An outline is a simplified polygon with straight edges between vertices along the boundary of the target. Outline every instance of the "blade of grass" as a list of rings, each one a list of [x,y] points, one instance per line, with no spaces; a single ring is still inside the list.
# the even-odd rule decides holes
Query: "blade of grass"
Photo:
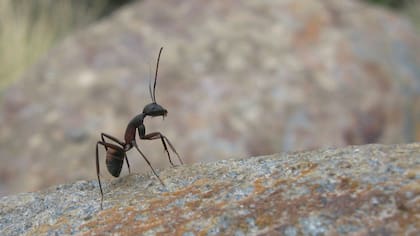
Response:
[[[50,48],[62,38],[74,30],[87,25],[99,17],[105,6],[106,1],[102,0],[86,1],[48,0],[24,1],[2,0],[0,3],[0,90],[4,89],[8,85],[13,81],[19,78],[26,69],[36,61]]]

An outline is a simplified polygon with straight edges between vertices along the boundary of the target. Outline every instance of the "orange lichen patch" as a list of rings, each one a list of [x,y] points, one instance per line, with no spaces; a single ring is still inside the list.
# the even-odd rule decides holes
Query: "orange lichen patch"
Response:
[[[264,178],[259,178],[254,181],[254,193],[257,195],[263,193],[266,189],[267,188],[263,186],[262,182],[267,180]]]
[[[197,209],[201,204],[201,200],[195,200],[197,201],[192,201],[188,202],[185,204],[187,208],[193,209]]]
[[[263,214],[265,215],[260,215],[257,217],[256,218],[256,225],[260,228],[264,228],[270,225],[272,225],[275,220],[273,217],[273,215],[267,214]],[[276,216],[275,218],[277,218]]]
[[[69,222],[69,218],[67,217],[60,217],[58,220],[58,221],[53,224],[47,224],[41,225],[31,232],[31,234],[36,235],[47,235],[49,231],[50,232],[58,231],[63,225],[67,226],[65,231],[61,232],[67,234],[71,234]]]
[[[156,217],[151,217],[145,222],[134,221],[134,219],[132,219],[129,221],[127,221],[129,227],[126,227],[127,231],[131,233],[132,232],[145,232],[151,229],[159,226],[165,224],[163,223],[167,223],[167,218],[154,216]]]
[[[154,211],[147,210],[145,211],[138,210],[132,207],[125,207],[119,209],[115,207],[105,210],[98,215],[98,217],[85,224],[80,227],[81,230],[87,229],[90,231],[84,234],[85,235],[96,234],[100,235],[106,233],[117,233],[123,235],[141,234],[141,233],[160,226],[160,225],[164,225],[168,222],[165,222],[166,218]]]
[[[394,221],[390,219],[398,219],[402,220],[411,219],[417,219],[412,213],[409,217],[401,215],[397,210],[389,212],[389,216],[383,214],[384,209],[389,209],[388,204],[392,204],[392,197],[377,190],[369,190],[356,194],[350,190],[340,195],[332,193],[325,197],[320,194],[311,194],[297,198],[293,200],[283,198],[280,190],[275,192],[263,199],[256,200],[251,198],[241,203],[246,206],[250,211],[249,216],[252,216],[259,228],[269,227],[271,225],[277,225],[281,223],[285,225],[290,224],[296,224],[304,212],[316,212],[336,218],[336,217],[345,218],[352,221],[357,221],[360,225],[364,225],[368,224],[373,226],[380,225],[383,220],[390,223]],[[356,210],[360,219],[354,217]],[[371,212],[378,212],[372,218]],[[399,222],[400,227],[404,222]]]
[[[350,48],[349,42],[340,40],[342,41],[340,41],[338,42],[336,48],[340,49],[339,50],[334,50],[335,56],[334,58],[337,63],[342,64],[349,64],[353,63],[356,59],[354,53]]]
[[[396,194],[396,204],[399,210],[410,212],[420,214],[420,183],[416,182],[418,183],[413,183],[403,186]]]
[[[332,212],[336,215],[340,215],[342,216],[347,215],[349,216],[354,213],[355,210],[361,206],[362,202],[363,202],[367,199],[361,199],[357,197],[358,196],[354,197],[351,195],[351,191],[346,193],[338,196],[334,194],[329,194],[328,198],[328,202],[324,205],[322,206],[327,210]]]
[[[339,177],[340,183],[339,181],[338,188],[338,189],[342,190],[346,190],[355,191],[359,186],[360,185],[359,182],[355,181],[350,178],[344,177]]]
[[[415,183],[404,186],[395,194],[388,194],[376,189],[367,189],[355,192],[354,188],[361,184],[348,178],[341,178],[340,193],[319,193],[313,189],[309,194],[303,194],[293,199],[288,198],[284,193],[284,188],[279,188],[279,182],[287,188],[296,182],[293,180],[284,180],[270,183],[274,186],[264,186],[265,178],[259,178],[254,181],[254,190],[252,194],[239,200],[224,201],[226,194],[234,187],[230,183],[220,182],[209,185],[208,180],[197,181],[191,185],[173,192],[165,193],[165,199],[157,197],[146,199],[142,195],[142,201],[150,207],[146,209],[139,209],[134,206],[117,206],[104,210],[80,228],[86,235],[95,234],[99,235],[103,234],[140,235],[150,230],[159,234],[182,235],[187,232],[191,232],[197,235],[206,235],[210,232],[214,232],[214,227],[220,227],[220,221],[227,217],[230,225],[235,225],[235,229],[247,233],[250,228],[267,229],[274,225],[278,228],[294,225],[298,228],[303,218],[307,217],[309,212],[316,212],[315,216],[320,215],[329,219],[341,219],[334,224],[342,225],[368,226],[374,228],[384,225],[395,224],[392,229],[401,229],[408,225],[416,225],[419,209],[415,208],[419,205],[420,186]],[[49,225],[43,225],[36,233],[48,233]],[[231,235],[236,232],[223,229],[218,228],[218,232]],[[232,209],[243,209],[244,214],[232,213]],[[185,204],[175,205],[176,201],[185,201]],[[64,218],[61,224],[67,224]]]
[[[308,173],[313,170],[313,169],[317,167],[318,164],[310,162],[305,161],[292,165],[286,166],[286,168],[292,171],[300,171],[301,175],[304,175]]]
[[[306,175],[313,171],[318,165],[318,164],[310,162],[305,163],[308,164],[304,167],[303,168],[302,166],[303,170],[301,170],[301,176],[304,175]]]
[[[314,224],[335,225],[331,232],[340,233],[342,224],[345,232],[365,227],[380,231],[382,228],[396,230],[388,232],[398,234],[399,230],[417,224],[420,201],[420,187],[418,183],[413,183],[402,187],[395,191],[384,185],[389,183],[384,181],[374,185],[366,183],[355,177],[350,177],[345,174],[329,175],[329,172],[319,178],[319,163],[307,161],[302,161],[298,164],[285,166],[288,172],[287,178],[273,177],[279,173],[274,173],[270,176],[262,176],[256,177],[250,174],[248,179],[241,178],[238,182],[206,178],[202,178],[187,186],[178,188],[171,192],[163,192],[158,195],[136,193],[129,197],[131,206],[118,206],[102,211],[83,226],[82,231],[93,230],[92,234],[113,233],[139,235],[148,231],[157,234],[183,235],[186,231],[198,235],[213,233],[232,235],[238,230],[246,234],[252,231],[276,228],[280,230],[293,226],[299,233],[303,232],[302,225],[307,224]],[[351,162],[342,162],[337,166],[322,169],[329,171],[334,168],[341,168],[348,169],[354,166]],[[136,207],[137,203],[146,205]],[[393,180],[398,181],[398,175]],[[395,186],[390,183],[390,187]]]
[[[416,233],[410,234],[405,234],[408,235],[419,235],[420,231],[420,221],[419,212],[415,213],[408,213],[404,211],[397,211],[396,214],[392,215],[386,219],[386,222],[393,222],[397,224],[397,228],[399,228],[399,230],[406,229],[410,226],[414,227],[416,229]],[[401,235],[403,234],[399,234],[397,235]]]
[[[214,182],[213,180],[205,178],[195,181],[194,183],[187,187],[180,189],[176,191],[170,192],[165,192],[161,194],[164,196],[184,196],[184,195],[192,193],[195,194],[200,192],[199,188],[205,185],[208,185],[213,182]]]
[[[280,189],[289,188],[290,185],[291,187],[291,184],[296,180],[294,179],[276,179],[272,187],[274,189]]]
[[[303,27],[296,35],[296,41],[295,41],[297,45],[310,45],[319,40],[320,33],[322,28],[325,23],[325,19],[322,16],[318,15],[314,15],[308,19]]]
[[[120,231],[125,230],[125,222],[135,215],[136,215],[132,207],[126,207],[123,211],[117,207],[111,207],[113,208],[106,209],[98,213],[97,219],[102,219],[100,220],[93,220],[79,227],[81,230],[86,229],[95,229],[97,234],[102,234],[106,232],[113,232],[117,230]],[[84,235],[89,235],[94,232],[89,232]]]
[[[210,190],[202,192],[200,186],[208,185],[208,180],[201,180],[189,186],[174,192],[165,193],[163,198],[143,199],[150,206],[145,210],[139,210],[134,207],[115,207],[104,210],[98,215],[98,217],[83,225],[80,229],[95,229],[97,234],[108,232],[116,232],[124,234],[140,234],[154,228],[159,228],[162,233],[169,233],[177,235],[181,235],[184,231],[181,230],[187,223],[204,217],[207,218],[213,215],[220,215],[226,205],[225,201],[221,203],[208,202],[201,200],[219,194],[226,190],[229,186],[222,183],[212,185]],[[174,201],[182,199],[186,201],[182,207],[175,206],[169,207]],[[188,201],[187,196],[195,195],[197,200]]]
[[[400,230],[406,229],[410,225],[415,225],[418,231],[420,225],[420,221],[419,214],[420,216],[419,203],[419,196],[417,193],[417,197],[411,198],[407,196],[406,192],[401,190],[394,194],[389,195],[378,191],[373,190],[364,195],[366,201],[374,199],[378,202],[372,206],[368,209],[363,209],[367,212],[369,212],[368,217],[372,220],[372,224],[376,221],[376,225],[382,225],[395,224],[392,228]],[[413,186],[408,185],[405,189],[411,192]],[[395,235],[399,235],[403,233],[396,231],[398,232],[394,232]],[[415,202],[410,202],[410,200],[414,200],[417,199],[417,203]],[[409,196],[415,196],[410,194],[409,194]],[[412,234],[417,236],[418,234]],[[385,205],[389,205],[388,207]]]
[[[201,198],[205,198],[203,199],[207,198],[211,198],[214,194],[214,192],[212,191],[206,191],[208,192],[204,192],[200,194]]]

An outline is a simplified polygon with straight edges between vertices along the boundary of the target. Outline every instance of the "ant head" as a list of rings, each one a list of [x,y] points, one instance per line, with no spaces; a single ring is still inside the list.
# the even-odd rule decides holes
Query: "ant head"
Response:
[[[150,82],[149,80],[149,91],[152,101],[153,102],[149,104],[144,107],[143,112],[146,116],[150,116],[154,117],[159,116],[165,117],[167,114],[167,110],[160,105],[156,103],[156,98],[155,93],[157,77],[158,70],[161,53],[163,49],[163,47],[161,47],[159,53],[157,61],[153,90],[152,92],[151,80]]]
[[[160,105],[155,102],[152,102],[144,107],[143,112],[146,116],[150,116],[154,117],[159,116],[165,117],[167,114],[168,113],[167,110]]]

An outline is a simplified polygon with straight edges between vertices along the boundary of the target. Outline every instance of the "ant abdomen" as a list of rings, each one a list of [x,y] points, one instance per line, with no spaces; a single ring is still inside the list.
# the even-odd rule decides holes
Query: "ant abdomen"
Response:
[[[111,175],[118,178],[121,172],[125,155],[124,151],[120,150],[110,149],[108,149],[106,159],[106,165],[108,170],[111,174]]]

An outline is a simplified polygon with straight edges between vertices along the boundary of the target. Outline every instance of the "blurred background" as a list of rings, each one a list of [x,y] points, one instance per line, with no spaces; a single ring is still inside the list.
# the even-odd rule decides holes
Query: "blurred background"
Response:
[[[187,163],[203,162],[325,147],[337,147],[370,143],[403,143],[420,141],[420,1],[385,0],[381,1],[291,0],[258,1],[224,0],[165,1],[159,0],[128,1],[104,0],[84,1],[80,0],[66,1],[40,0],[34,1],[0,0],[0,161],[0,196],[25,191],[34,191],[55,184],[96,178],[95,161],[95,145],[103,131],[122,140],[127,123],[149,103],[148,82],[154,71],[156,58],[160,47],[164,47],[160,64],[156,94],[157,102],[168,109],[168,118],[145,119],[147,132],[160,131],[167,136]],[[137,141],[155,168],[170,168],[160,141]],[[151,172],[135,150],[128,153],[133,172]],[[101,176],[111,178],[104,165],[106,153],[101,149]],[[128,174],[124,165],[122,175]]]

